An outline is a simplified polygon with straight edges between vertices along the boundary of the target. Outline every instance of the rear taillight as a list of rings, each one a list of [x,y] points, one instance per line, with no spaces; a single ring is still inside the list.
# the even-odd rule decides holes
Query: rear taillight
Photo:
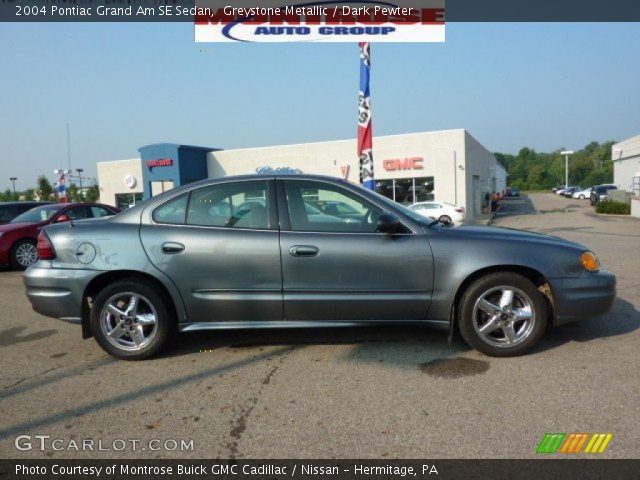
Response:
[[[455,211],[459,213],[464,213],[465,211],[466,210],[462,207],[457,207],[459,208],[455,208]]]
[[[42,231],[38,234],[37,245],[37,250],[38,256],[40,260],[52,260],[56,258],[55,251],[47,235]]]

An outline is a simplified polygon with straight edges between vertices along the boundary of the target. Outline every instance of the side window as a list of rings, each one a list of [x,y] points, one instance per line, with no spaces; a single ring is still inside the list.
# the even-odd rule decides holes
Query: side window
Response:
[[[233,228],[270,229],[269,220],[269,201],[266,181],[246,181],[240,182],[207,186],[192,191],[187,216],[187,224],[192,225]]]
[[[88,207],[84,206],[73,207],[68,209],[65,213],[71,220],[80,220],[88,218],[91,218],[91,213]]]
[[[2,223],[6,223],[11,221],[14,215],[13,216],[13,211],[11,206],[2,206],[4,207],[0,207],[0,222]]]
[[[113,213],[106,209],[107,208],[97,206],[94,206],[90,207],[92,214],[93,218],[99,218],[113,215]]]
[[[19,205],[18,204],[16,213],[19,214],[21,214],[35,207],[34,206],[33,204],[28,204],[26,205]]]
[[[291,227],[293,231],[340,232],[351,233],[376,233],[379,216],[383,213],[381,209],[358,195],[338,186],[320,182],[300,180],[285,180],[286,194]]]
[[[153,212],[152,217],[155,222],[165,224],[184,224],[186,212],[188,195],[185,193],[170,200],[158,207]]]

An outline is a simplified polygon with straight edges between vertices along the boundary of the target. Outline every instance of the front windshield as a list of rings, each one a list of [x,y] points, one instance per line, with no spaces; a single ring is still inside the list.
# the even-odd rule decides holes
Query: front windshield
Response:
[[[59,211],[63,208],[63,205],[59,205],[53,204],[34,208],[14,218],[10,223],[38,223],[43,222],[48,220]]]

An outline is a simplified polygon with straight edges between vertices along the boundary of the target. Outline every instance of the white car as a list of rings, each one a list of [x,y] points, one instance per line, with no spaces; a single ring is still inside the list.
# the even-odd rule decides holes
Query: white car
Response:
[[[572,195],[572,198],[577,199],[586,199],[590,198],[591,190],[592,192],[592,187],[575,191]]]
[[[465,209],[446,202],[430,201],[419,202],[407,207],[410,209],[423,216],[437,219],[445,223],[450,223],[459,224],[465,220]]]

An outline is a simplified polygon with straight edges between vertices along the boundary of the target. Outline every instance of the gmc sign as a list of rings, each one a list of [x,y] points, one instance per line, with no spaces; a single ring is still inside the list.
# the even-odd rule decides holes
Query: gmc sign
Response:
[[[414,170],[420,170],[424,168],[423,161],[425,160],[421,157],[409,157],[411,158],[397,159],[387,159],[383,160],[383,168],[387,171]]]

